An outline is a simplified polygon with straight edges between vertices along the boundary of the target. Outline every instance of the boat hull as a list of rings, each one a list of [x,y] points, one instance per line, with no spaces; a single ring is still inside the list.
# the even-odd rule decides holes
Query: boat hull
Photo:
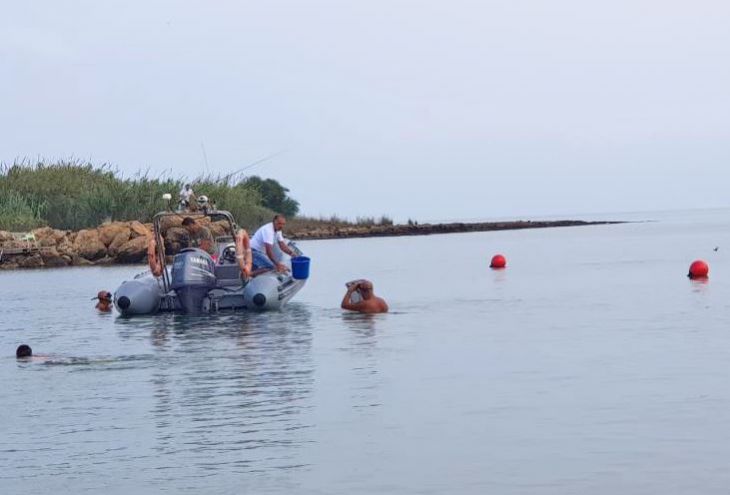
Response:
[[[307,281],[294,279],[288,274],[276,274],[272,272],[262,274],[239,286],[230,286],[216,287],[204,292],[202,302],[195,314],[208,314],[223,310],[246,310],[263,311],[280,309],[302,289]],[[185,289],[171,290],[165,293],[161,279],[154,277],[148,272],[122,284],[114,294],[114,303],[117,310],[122,316],[152,315],[161,312],[176,312],[192,314],[186,309],[191,306],[183,304],[189,295]]]

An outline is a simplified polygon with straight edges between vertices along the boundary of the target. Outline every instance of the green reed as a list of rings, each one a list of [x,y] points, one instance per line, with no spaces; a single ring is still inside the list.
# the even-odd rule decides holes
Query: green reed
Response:
[[[56,228],[74,230],[94,227],[106,221],[118,221],[137,220],[148,223],[155,214],[169,206],[162,198],[163,193],[171,193],[173,197],[172,206],[175,207],[179,191],[186,181],[191,183],[197,195],[206,194],[221,209],[230,210],[241,226],[251,229],[270,219],[274,213],[261,205],[261,195],[232,176],[206,176],[191,180],[175,178],[165,174],[155,177],[146,172],[139,172],[127,178],[117,170],[106,164],[96,166],[89,163],[74,160],[49,163],[41,161],[33,162],[24,160],[0,167],[0,230],[21,230],[46,225]]]

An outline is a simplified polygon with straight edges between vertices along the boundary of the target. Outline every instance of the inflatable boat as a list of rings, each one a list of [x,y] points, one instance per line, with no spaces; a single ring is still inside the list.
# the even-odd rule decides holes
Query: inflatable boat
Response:
[[[282,253],[281,262],[289,265],[290,271],[283,273],[268,271],[251,278],[243,271],[238,260],[243,258],[240,245],[235,237],[239,230],[231,214],[223,210],[204,211],[200,213],[187,213],[165,212],[158,213],[153,220],[153,238],[150,242],[149,258],[156,258],[150,269],[121,284],[114,294],[113,301],[118,312],[123,316],[147,315],[163,312],[176,312],[194,315],[206,314],[222,310],[270,310],[280,308],[295,296],[304,286],[309,274],[309,261],[292,241],[288,245],[298,257],[290,258]],[[214,237],[213,254],[195,247],[184,247],[172,259],[172,267],[167,265],[165,231],[184,217],[191,217],[197,221],[216,222],[225,235]]]

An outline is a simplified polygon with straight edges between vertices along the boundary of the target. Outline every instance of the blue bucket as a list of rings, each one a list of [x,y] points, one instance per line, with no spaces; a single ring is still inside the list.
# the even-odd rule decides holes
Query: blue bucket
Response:
[[[291,259],[292,271],[292,278],[300,280],[306,280],[309,276],[310,258],[305,256],[299,256]]]

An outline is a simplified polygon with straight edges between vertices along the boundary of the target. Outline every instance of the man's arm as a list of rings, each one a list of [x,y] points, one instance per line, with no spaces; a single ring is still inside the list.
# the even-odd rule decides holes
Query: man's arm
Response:
[[[265,243],[265,247],[266,253],[269,258],[272,262],[276,268],[276,272],[284,272],[287,270],[286,266],[281,263],[277,261],[273,251],[273,245],[271,244]]]
[[[294,257],[295,255],[294,251],[291,249],[289,247],[283,240],[279,240],[278,243],[281,250],[290,256]]]
[[[205,227],[202,227],[199,236],[198,244],[200,248],[211,254],[215,253],[213,235],[209,229]]]
[[[352,294],[357,290],[358,284],[354,284],[349,286],[345,295],[341,303],[341,308],[344,309],[354,311],[361,311],[363,303],[363,301],[356,303],[352,303],[351,298]]]
[[[277,261],[274,255],[273,250],[273,245],[271,244],[266,243],[264,244],[266,253],[269,259],[276,265]]]
[[[214,254],[215,250],[213,246],[213,242],[210,239],[202,238],[199,243],[200,249],[201,249],[211,254]]]

